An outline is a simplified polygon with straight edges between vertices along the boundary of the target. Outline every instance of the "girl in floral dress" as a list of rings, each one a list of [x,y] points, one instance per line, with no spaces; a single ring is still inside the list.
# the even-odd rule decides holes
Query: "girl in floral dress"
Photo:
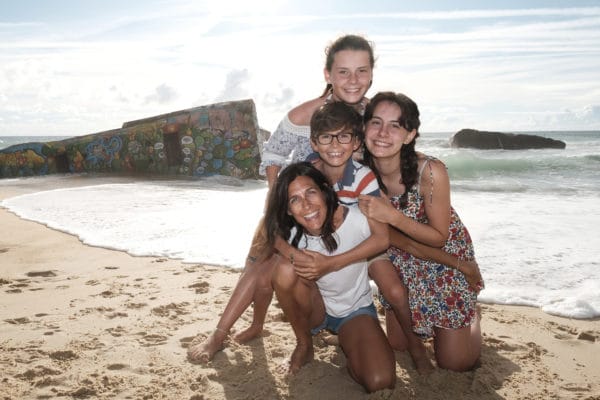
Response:
[[[368,216],[395,228],[394,235],[406,235],[419,242],[442,249],[464,261],[474,259],[473,245],[469,233],[450,203],[450,184],[445,165],[438,160],[416,152],[414,148],[420,124],[418,106],[405,95],[388,92],[382,92],[373,97],[365,112],[366,130],[364,160],[377,174],[380,187],[387,197],[363,196],[360,200],[360,208]],[[436,360],[439,367],[459,371],[471,369],[479,359],[481,347],[480,321],[477,312],[477,293],[483,286],[482,282],[470,286],[464,274],[458,268],[418,258],[392,245],[388,253],[399,275],[408,289],[408,296],[414,332],[424,338],[433,337]],[[393,313],[386,311],[386,323],[389,339],[403,334]],[[394,245],[393,234],[390,239]]]

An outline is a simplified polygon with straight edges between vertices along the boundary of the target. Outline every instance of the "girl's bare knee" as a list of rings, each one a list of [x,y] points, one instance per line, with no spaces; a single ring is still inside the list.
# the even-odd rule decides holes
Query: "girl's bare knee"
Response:
[[[396,305],[401,304],[407,301],[407,291],[405,287],[401,285],[394,285],[383,295],[390,304],[394,304]]]
[[[369,374],[364,380],[363,385],[366,391],[370,393],[385,389],[392,389],[395,387],[396,379],[395,371],[392,371],[388,369],[384,370],[383,369]]]
[[[471,370],[475,365],[477,360],[471,360],[461,357],[436,357],[437,364],[439,368],[445,369],[456,372],[463,372]]]

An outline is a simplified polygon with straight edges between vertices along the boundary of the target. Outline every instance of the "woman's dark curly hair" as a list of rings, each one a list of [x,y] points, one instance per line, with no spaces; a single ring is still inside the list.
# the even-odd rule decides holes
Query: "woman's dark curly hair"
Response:
[[[304,233],[304,228],[288,213],[289,201],[288,189],[290,184],[298,177],[305,176],[313,180],[324,196],[327,208],[327,212],[325,220],[321,233],[321,237],[326,248],[330,252],[334,251],[338,245],[334,237],[335,228],[333,222],[333,217],[338,205],[338,198],[336,193],[332,187],[328,184],[326,177],[309,162],[300,162],[289,165],[281,171],[274,186],[271,190],[269,194],[264,220],[265,224],[268,243],[274,244],[277,236],[284,238],[287,242],[291,235],[292,228],[296,227],[296,232],[290,244],[297,248],[300,240]]]
[[[402,181],[406,188],[406,190],[401,199],[401,203],[405,202],[407,192],[415,185],[418,179],[418,161],[415,146],[416,140],[419,135],[420,120],[419,117],[420,114],[416,103],[406,95],[400,93],[388,92],[378,92],[371,100],[366,108],[364,116],[365,126],[373,117],[373,113],[378,104],[385,101],[398,105],[401,110],[399,121],[402,126],[409,131],[416,130],[416,134],[411,142],[402,146],[401,153],[401,163],[400,167],[401,171]],[[364,163],[370,167],[375,173],[380,187],[383,192],[387,194],[388,192],[386,187],[381,180],[379,172],[376,167],[372,155],[365,146],[364,153]]]

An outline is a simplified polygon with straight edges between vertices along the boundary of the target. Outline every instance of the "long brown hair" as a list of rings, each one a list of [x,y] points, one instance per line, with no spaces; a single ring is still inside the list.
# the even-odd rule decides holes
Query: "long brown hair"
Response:
[[[297,248],[300,240],[304,233],[304,229],[288,212],[289,201],[288,188],[291,183],[298,177],[305,176],[313,180],[317,186],[324,194],[327,208],[326,217],[321,232],[321,237],[326,248],[329,252],[333,252],[338,246],[334,236],[335,229],[333,221],[333,217],[338,205],[338,198],[336,193],[332,187],[328,184],[326,177],[309,162],[300,162],[289,165],[281,171],[274,186],[269,193],[268,201],[264,219],[265,223],[267,239],[269,243],[273,244],[278,235],[288,241],[291,235],[292,228],[296,227],[296,232],[291,242],[292,246]]]
[[[338,52],[346,50],[363,51],[368,52],[371,69],[373,69],[375,65],[375,58],[373,48],[373,44],[365,39],[364,37],[356,35],[344,35],[335,40],[334,42],[325,49],[326,58],[325,67],[327,71],[331,72],[335,56]],[[332,84],[328,83],[325,88],[321,96],[325,96],[332,88]]]
[[[403,145],[401,149],[401,161],[400,166],[402,181],[406,188],[405,192],[401,199],[401,204],[406,198],[406,194],[416,183],[418,179],[418,158],[415,149],[416,140],[419,135],[420,120],[419,118],[420,114],[417,104],[407,96],[401,93],[387,92],[378,92],[371,100],[365,109],[364,120],[366,125],[373,117],[373,112],[379,103],[386,101],[396,104],[401,109],[400,124],[409,131],[416,130],[416,134],[410,143]],[[363,155],[364,163],[370,167],[375,172],[380,188],[384,193],[388,193],[386,186],[382,181],[378,170],[375,165],[373,156],[365,146]]]

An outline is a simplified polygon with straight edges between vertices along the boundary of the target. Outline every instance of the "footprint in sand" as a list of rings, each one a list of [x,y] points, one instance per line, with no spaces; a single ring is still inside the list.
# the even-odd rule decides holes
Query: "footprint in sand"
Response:
[[[596,332],[589,331],[585,331],[578,334],[577,338],[578,340],[582,340],[589,341],[593,343],[597,340],[596,339],[600,337],[600,333]]]
[[[77,354],[74,352],[70,350],[65,350],[63,351],[56,351],[49,354],[49,358],[59,361],[68,361],[73,360],[78,358]]]
[[[185,337],[180,339],[180,344],[182,348],[188,348],[192,342],[193,342],[196,337],[197,336],[188,336],[190,337]],[[203,340],[205,338],[204,336]]]
[[[25,275],[29,277],[55,277],[58,275],[52,271],[32,271],[25,274]]]
[[[188,286],[188,288],[195,289],[195,293],[198,294],[203,294],[208,293],[210,285],[209,283],[205,281],[201,281]]]
[[[192,273],[196,272],[200,269],[202,269],[202,266],[200,265],[193,265],[195,266],[190,266],[184,267],[184,271],[189,272],[187,273]]]
[[[111,364],[106,367],[109,370],[121,370],[129,367],[128,365],[120,363],[114,363],[116,364]]]
[[[8,284],[10,289],[5,292],[7,293],[13,294],[16,293],[22,293],[22,289],[28,287],[31,282],[27,279],[18,279],[12,282],[12,283],[8,281],[3,281]]]
[[[15,375],[15,378],[24,380],[29,381],[33,381],[39,377],[54,376],[62,374],[62,372],[42,365],[38,365],[31,369],[29,369],[23,373]]]
[[[187,302],[182,302],[180,303],[172,303],[165,305],[156,307],[151,310],[151,313],[163,317],[167,317],[172,319],[176,318],[180,315],[185,315],[190,313],[186,308],[191,304]]]
[[[70,396],[76,398],[93,398],[97,396],[98,392],[94,389],[86,387],[81,387],[76,390],[68,394],[58,393],[58,395],[63,396]]]
[[[565,340],[574,339],[578,332],[576,328],[573,328],[566,325],[562,325],[555,322],[550,321],[545,323],[545,327],[551,332],[553,333],[555,338],[561,340]]]
[[[128,332],[121,326],[116,326],[118,327],[110,328],[106,329],[106,331],[114,337],[119,337]]]
[[[29,285],[29,283],[18,283],[10,285],[10,287],[15,288],[21,288],[28,287]]]
[[[99,313],[107,318],[112,319],[120,317],[128,317],[128,314],[124,312],[116,311],[114,308],[101,306],[99,307],[93,307],[89,308],[81,309],[75,315],[86,315],[94,313]]]
[[[44,335],[51,335],[58,332],[61,332],[60,326],[53,324],[46,324],[45,327],[45,329],[49,329],[52,331],[45,332]]]
[[[125,307],[129,309],[139,309],[144,307],[148,305],[147,303],[125,303]]]
[[[119,318],[124,318],[128,317],[128,314],[123,312],[112,312],[114,313],[106,314],[106,317],[110,319]]]
[[[140,344],[145,347],[154,346],[156,346],[166,344],[168,337],[163,335],[155,334],[147,334],[143,332],[139,334],[144,336],[141,336],[143,337],[137,339]]]
[[[589,384],[585,387],[583,387],[573,383],[567,383],[563,385],[562,384],[560,388],[567,391],[575,393],[580,393],[589,392],[591,389],[591,385]]]
[[[542,355],[549,353],[546,349],[533,342],[529,342],[525,344],[529,347],[529,350],[526,356],[522,356],[519,358],[527,358],[534,359],[537,361],[539,361]]]
[[[20,318],[9,319],[3,320],[6,322],[10,324],[17,325],[31,323],[31,321],[26,317],[22,317]]]
[[[523,350],[527,347],[520,345],[512,345],[503,340],[492,337],[487,335],[483,337],[484,341],[484,344],[492,348],[509,352],[513,352],[519,350]]]

